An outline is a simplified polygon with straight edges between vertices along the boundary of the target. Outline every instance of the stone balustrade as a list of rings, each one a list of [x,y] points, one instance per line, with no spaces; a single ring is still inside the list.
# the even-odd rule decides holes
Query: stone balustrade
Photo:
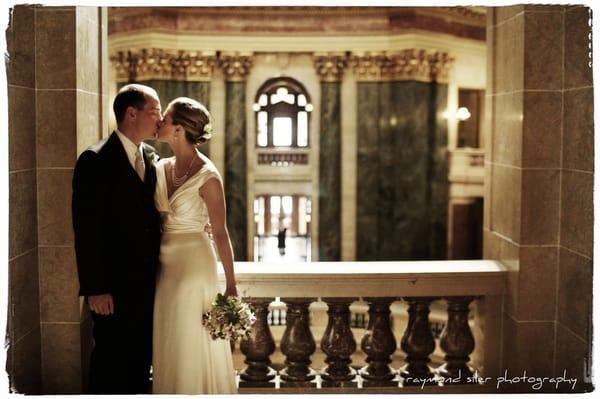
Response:
[[[329,262],[278,263],[236,262],[237,289],[255,309],[257,320],[252,336],[239,344],[247,365],[240,373],[240,393],[349,392],[459,392],[480,391],[483,386],[474,382],[473,375],[483,378],[500,374],[500,336],[501,304],[506,282],[506,270],[499,262],[474,261]],[[277,347],[269,324],[269,306],[276,298],[286,305],[285,328],[278,347],[285,358],[284,367],[277,371],[272,367],[271,358]],[[438,345],[444,355],[442,365],[435,368],[430,359],[436,345],[429,315],[431,302],[440,300],[446,303],[446,318]],[[368,323],[358,343],[351,328],[350,306],[360,300],[368,305]],[[309,306],[319,300],[327,305],[327,323],[319,342],[313,335],[316,329],[311,328]],[[390,307],[401,300],[407,307],[408,323],[399,341],[394,337]],[[311,359],[318,345],[325,356],[325,368],[313,369]],[[390,366],[392,357],[398,350],[404,355],[404,365],[397,370]],[[356,359],[358,349],[367,356],[364,360]],[[471,310],[475,320],[468,321]]]

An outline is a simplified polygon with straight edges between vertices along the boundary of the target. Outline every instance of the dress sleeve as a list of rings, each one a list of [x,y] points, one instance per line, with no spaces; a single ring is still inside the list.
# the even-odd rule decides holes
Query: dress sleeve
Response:
[[[208,180],[212,178],[216,178],[219,182],[223,183],[222,178],[218,170],[213,165],[209,165],[202,173],[202,175],[199,180],[199,186],[197,187],[201,188]]]

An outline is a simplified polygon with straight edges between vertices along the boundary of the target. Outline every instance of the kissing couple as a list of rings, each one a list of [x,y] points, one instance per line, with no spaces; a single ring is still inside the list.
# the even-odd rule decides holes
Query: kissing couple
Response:
[[[209,140],[212,134],[212,120],[207,108],[193,99],[181,97],[171,101],[163,114],[157,92],[144,84],[128,84],[119,91],[113,103],[113,109],[118,127],[110,136],[86,149],[78,158],[73,175],[72,213],[80,291],[92,311],[94,344],[90,362],[89,394],[129,394],[148,393],[173,394],[236,393],[235,377],[229,341],[221,340],[213,341],[202,323],[202,314],[209,309],[218,290],[217,251],[225,272],[227,296],[237,296],[232,248],[226,224],[226,207],[221,175],[212,162],[197,150],[197,146]],[[173,157],[159,160],[156,150],[142,141],[155,138],[168,144],[174,153]]]

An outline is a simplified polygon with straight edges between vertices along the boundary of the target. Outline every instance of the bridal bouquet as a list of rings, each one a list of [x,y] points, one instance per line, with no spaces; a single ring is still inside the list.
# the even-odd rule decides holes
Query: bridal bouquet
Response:
[[[219,292],[213,301],[211,309],[202,315],[202,323],[208,330],[213,340],[220,338],[235,341],[241,337],[248,338],[251,332],[251,327],[256,320],[256,318],[249,305],[245,303],[238,297],[227,297]]]

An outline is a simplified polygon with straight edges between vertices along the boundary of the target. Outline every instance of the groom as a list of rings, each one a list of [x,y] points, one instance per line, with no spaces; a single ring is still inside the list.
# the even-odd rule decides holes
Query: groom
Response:
[[[114,100],[113,107],[118,127],[108,138],[90,147],[80,155],[74,170],[72,208],[76,256],[80,286],[80,296],[84,296],[90,308],[93,321],[94,346],[90,363],[89,394],[123,394],[150,393],[149,376],[152,354],[152,320],[156,273],[159,260],[160,236],[160,216],[154,204],[156,174],[153,162],[153,148],[141,141],[153,138],[161,121],[161,109],[156,90],[144,85],[130,84],[122,88]]]

